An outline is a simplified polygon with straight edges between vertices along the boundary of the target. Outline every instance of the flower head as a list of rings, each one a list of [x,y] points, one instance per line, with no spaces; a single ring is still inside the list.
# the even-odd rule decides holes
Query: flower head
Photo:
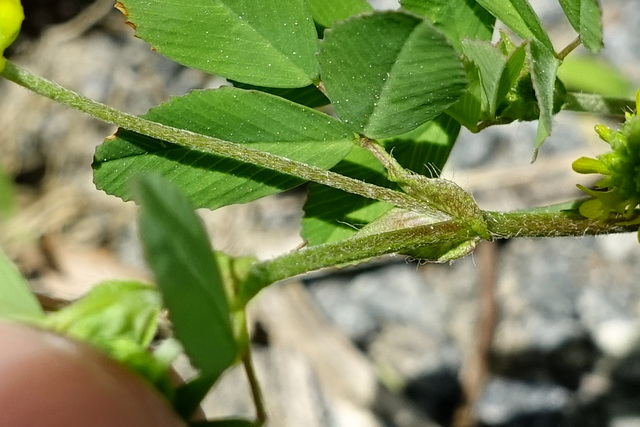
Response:
[[[640,223],[640,213],[636,210],[640,204],[640,118],[637,113],[640,106],[640,90],[636,96],[636,114],[625,113],[625,121],[619,130],[613,130],[603,125],[597,125],[595,129],[601,139],[608,143],[611,147],[611,151],[600,155],[596,159],[583,157],[575,161],[572,166],[576,172],[586,174],[594,173],[603,175],[603,179],[596,183],[595,189],[588,189],[580,185],[577,186],[593,198],[580,205],[580,213],[587,218],[605,220],[621,216],[630,224]]]
[[[4,69],[6,59],[2,56],[6,48],[11,45],[18,35],[24,18],[24,12],[20,0],[0,0],[0,72]]]

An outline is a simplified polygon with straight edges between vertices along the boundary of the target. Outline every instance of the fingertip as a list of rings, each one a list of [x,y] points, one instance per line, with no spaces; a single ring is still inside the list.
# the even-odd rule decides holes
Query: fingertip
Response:
[[[135,374],[86,345],[41,330],[18,324],[0,323],[0,406],[0,427],[24,425],[35,427],[83,427],[89,425],[97,427],[176,427],[185,425],[172,410],[166,400]]]

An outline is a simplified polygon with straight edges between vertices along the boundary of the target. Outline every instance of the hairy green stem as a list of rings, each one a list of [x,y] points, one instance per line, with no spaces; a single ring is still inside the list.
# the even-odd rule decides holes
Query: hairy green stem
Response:
[[[400,253],[421,247],[438,243],[447,240],[465,240],[471,237],[471,232],[464,226],[454,221],[446,221],[433,224],[381,233],[360,237],[354,237],[345,240],[309,247],[254,265],[238,296],[237,305],[243,306],[264,287],[281,280],[325,267],[330,267],[360,262],[377,256],[394,253]]]
[[[396,230],[362,237],[355,237],[345,240],[306,248],[257,264],[253,267],[237,302],[240,306],[244,305],[264,287],[281,280],[322,268],[361,262],[382,255],[413,251],[419,248],[449,242],[461,242],[475,237],[465,224],[453,220],[415,227]],[[638,231],[638,226],[621,225],[614,222],[602,222],[585,218],[572,211],[554,212],[494,212],[484,211],[484,216],[489,232],[494,239],[505,239],[519,237],[537,238],[544,237],[583,236]]]
[[[586,112],[604,115],[623,117],[625,112],[633,111],[636,107],[635,100],[605,97],[601,95],[570,92],[566,97],[565,104],[562,109],[566,110],[580,112]]]
[[[495,239],[504,239],[522,237],[528,238],[551,237],[582,236],[629,232],[638,231],[638,225],[632,226],[623,224],[625,220],[606,222],[588,219],[573,211],[557,212],[526,212],[516,211],[514,212],[485,212],[485,217],[490,232]]]
[[[8,61],[5,68],[0,75],[32,91],[65,105],[88,114],[95,118],[128,130],[182,146],[192,150],[226,157],[267,168],[289,175],[329,186],[344,191],[376,200],[386,201],[396,206],[411,210],[420,210],[425,208],[423,203],[408,195],[385,187],[381,187],[277,155],[261,151],[227,141],[164,125],[129,114],[87,98],[55,83],[34,74]]]

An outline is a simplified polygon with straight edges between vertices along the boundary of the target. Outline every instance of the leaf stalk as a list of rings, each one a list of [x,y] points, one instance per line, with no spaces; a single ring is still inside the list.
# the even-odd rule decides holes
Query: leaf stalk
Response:
[[[333,172],[312,166],[277,155],[261,151],[239,144],[168,126],[126,113],[88,98],[28,71],[7,60],[6,68],[0,73],[1,76],[34,92],[67,106],[90,115],[95,118],[122,128],[184,147],[192,150],[226,157],[256,165],[302,179],[306,181],[311,181],[371,199],[384,201],[409,210],[419,210],[424,206],[421,202],[404,193],[387,188],[374,185]]]
[[[249,382],[250,388],[256,411],[256,425],[259,427],[264,425],[267,420],[267,415],[262,391],[257,377],[252,358],[250,345],[247,345],[246,350],[242,358],[242,363],[244,367],[247,378]]]
[[[580,36],[578,36],[561,51],[557,54],[557,58],[562,61],[567,56],[575,49],[582,44],[582,41]]]

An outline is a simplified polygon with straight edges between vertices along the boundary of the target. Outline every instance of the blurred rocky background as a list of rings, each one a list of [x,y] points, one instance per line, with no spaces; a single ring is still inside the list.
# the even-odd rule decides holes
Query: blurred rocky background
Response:
[[[497,426],[583,426],[640,427],[640,248],[634,235],[611,236],[544,240],[517,240],[481,245],[474,255],[450,265],[421,265],[400,256],[389,257],[354,268],[323,271],[270,287],[251,306],[256,363],[265,391],[272,426],[340,427]],[[136,239],[135,207],[94,189],[90,169],[94,148],[115,129],[35,95],[6,81],[0,81],[0,245],[18,264],[44,302],[52,306],[76,297],[99,280],[132,277],[148,278]],[[8,54],[18,64],[98,100],[136,114],[190,89],[220,85],[221,80],[180,66],[152,52],[131,30],[109,0],[23,0],[27,16],[24,32]],[[582,155],[592,155],[605,149],[591,128],[603,118],[563,112],[555,118],[555,130],[534,164],[530,164],[536,123],[520,123],[487,129],[476,136],[463,131],[444,174],[472,191],[482,208],[507,210],[557,202],[578,196],[575,183],[592,183],[571,171],[571,161]],[[235,254],[255,253],[264,259],[297,247],[304,188],[248,204],[202,213],[217,248]],[[592,58],[580,49],[572,73],[618,96],[632,97],[640,82],[640,10],[636,0],[603,0],[606,46],[600,58],[620,72],[597,75]],[[253,414],[246,383],[241,371],[230,371],[207,400],[204,409],[210,416]],[[548,27],[558,49],[574,38],[556,0],[530,0]],[[393,2],[375,1],[376,7],[394,7]]]

